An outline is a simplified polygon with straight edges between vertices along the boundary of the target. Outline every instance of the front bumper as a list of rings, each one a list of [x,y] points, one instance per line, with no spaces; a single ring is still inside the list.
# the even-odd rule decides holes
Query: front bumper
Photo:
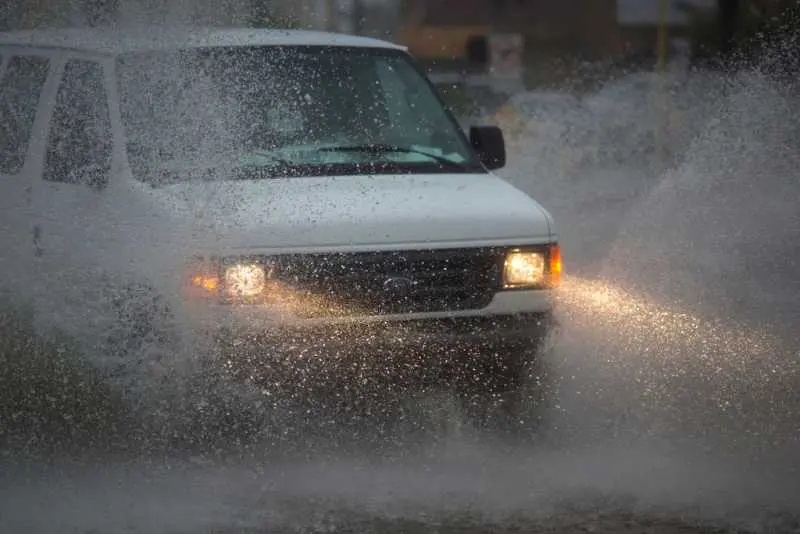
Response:
[[[526,313],[522,314],[491,316],[462,317],[357,323],[317,325],[301,329],[281,328],[260,332],[219,329],[214,332],[212,341],[238,351],[256,352],[317,349],[333,352],[362,350],[366,348],[416,351],[428,348],[445,349],[464,347],[489,347],[534,344],[542,339],[553,325],[552,315],[548,313]]]
[[[503,382],[518,380],[521,369],[535,358],[535,353],[554,325],[551,313],[536,313],[488,317],[413,320],[380,323],[318,326],[300,331],[288,329],[241,336],[231,331],[217,331],[214,341],[214,371],[224,370],[229,376],[262,385],[269,384],[285,389],[299,386],[304,395],[315,391],[317,386],[339,389],[344,384],[382,383],[391,388],[403,383],[450,383],[454,382],[487,383],[501,377]]]
[[[242,305],[198,304],[185,309],[184,323],[190,330],[207,332],[220,331],[229,332],[238,337],[246,338],[272,332],[292,332],[302,336],[305,331],[312,335],[316,331],[344,329],[369,329],[373,327],[390,326],[394,328],[409,325],[433,324],[451,321],[467,324],[471,321],[490,323],[496,318],[550,313],[554,306],[553,290],[510,290],[496,293],[488,305],[480,309],[472,310],[386,315],[364,315],[306,318],[297,317],[278,308],[262,305]]]
[[[201,347],[212,350],[214,369],[222,367],[238,377],[276,384],[306,383],[310,378],[360,378],[379,375],[397,377],[410,373],[415,378],[438,376],[467,368],[478,370],[492,364],[507,366],[508,361],[530,357],[531,349],[537,348],[553,326],[551,291],[511,291],[497,294],[489,306],[481,310],[459,312],[301,320],[277,316],[262,308],[230,308],[206,325],[206,335]]]

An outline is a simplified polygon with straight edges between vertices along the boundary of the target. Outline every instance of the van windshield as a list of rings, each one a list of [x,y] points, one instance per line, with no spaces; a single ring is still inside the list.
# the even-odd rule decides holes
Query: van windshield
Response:
[[[454,172],[484,172],[461,130],[407,54],[401,51],[365,48],[260,46],[200,48],[168,52],[149,52],[122,56],[117,63],[120,99],[130,165],[136,177],[155,186],[188,179],[255,179],[263,177],[363,174]]]

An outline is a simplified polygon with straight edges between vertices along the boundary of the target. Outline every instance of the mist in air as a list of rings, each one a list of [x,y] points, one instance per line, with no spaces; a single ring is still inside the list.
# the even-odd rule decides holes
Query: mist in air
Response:
[[[223,367],[204,367],[191,346],[168,352],[160,342],[175,325],[155,319],[148,342],[134,347],[113,344],[118,323],[94,323],[77,336],[102,349],[85,351],[70,336],[37,337],[41,325],[11,302],[0,317],[0,405],[0,532],[255,532],[422,531],[619,532],[628,527],[647,532],[796,532],[800,527],[800,429],[799,246],[800,103],[794,79],[775,75],[775,66],[793,54],[789,37],[766,49],[762,63],[689,70],[669,96],[680,111],[665,142],[668,158],[660,160],[648,149],[660,118],[632,104],[628,93],[597,88],[548,112],[528,112],[521,103],[512,129],[506,128],[510,164],[498,173],[550,210],[558,226],[566,274],[557,295],[557,326],[541,355],[547,372],[534,385],[547,393],[514,433],[479,428],[448,390],[415,387],[381,376],[346,387],[322,381],[296,391],[275,393],[252,382],[231,379]],[[246,75],[181,86],[179,60],[162,57],[157,65],[128,63],[122,103],[150,109],[139,143],[198,161],[228,155],[243,129],[259,127],[256,115],[226,95],[264,95],[278,87]],[[265,13],[240,0],[203,8],[199,2],[120,1],[117,16],[42,5],[41,18],[60,14],[60,23],[82,25],[93,19],[163,35],[188,24],[244,25]],[[129,234],[132,270],[156,267],[169,274],[195,243],[223,243],[228,229],[212,217],[185,227],[162,228],[157,219]],[[195,180],[200,195],[159,196],[172,210],[239,214],[241,225],[257,222],[259,207],[221,182]],[[298,216],[287,190],[263,208]],[[68,325],[80,318],[53,315],[35,320]],[[80,243],[76,253],[103,254],[101,245]],[[371,353],[355,348],[342,357],[370,361]],[[278,6],[276,20],[292,15],[289,1]],[[495,114],[477,115],[463,121],[499,122]],[[114,299],[101,297],[95,305],[111,309]],[[160,143],[155,122],[172,144]],[[298,218],[316,217],[312,207]],[[290,118],[292,110],[270,110]]]

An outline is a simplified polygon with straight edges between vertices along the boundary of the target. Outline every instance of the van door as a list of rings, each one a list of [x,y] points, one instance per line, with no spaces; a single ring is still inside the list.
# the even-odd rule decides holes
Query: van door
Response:
[[[33,187],[41,165],[41,159],[36,152],[37,125],[46,119],[47,110],[43,104],[51,61],[48,57],[0,47],[0,273],[0,299],[14,298],[13,306],[26,305],[32,301],[35,280],[31,273],[38,244],[38,236],[34,231],[32,208]],[[6,310],[6,302],[0,301],[0,306]]]
[[[90,59],[73,57],[65,60],[56,71],[58,80],[51,118],[47,129],[43,170],[34,187],[35,226],[38,239],[36,266],[40,286],[45,289],[36,305],[37,315],[50,325],[74,333],[83,330],[94,302],[98,300],[96,293],[99,286],[97,267],[104,236],[112,230],[104,219],[107,187],[110,178],[113,145],[103,64]]]

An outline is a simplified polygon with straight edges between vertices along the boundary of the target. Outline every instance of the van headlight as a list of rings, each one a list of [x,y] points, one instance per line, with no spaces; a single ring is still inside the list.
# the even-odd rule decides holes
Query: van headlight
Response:
[[[226,291],[230,297],[239,298],[244,298],[255,297],[262,294],[265,290],[267,275],[264,266],[256,264],[236,264],[226,268],[224,272],[224,286]]]
[[[504,266],[503,283],[505,288],[515,288],[535,286],[540,286],[544,284],[546,275],[546,259],[544,254],[540,252],[512,251],[507,254],[505,259]]]
[[[562,261],[559,243],[551,243],[537,251],[516,249],[507,251],[503,266],[503,285],[504,289],[527,288],[556,288],[560,283],[562,268]]]

